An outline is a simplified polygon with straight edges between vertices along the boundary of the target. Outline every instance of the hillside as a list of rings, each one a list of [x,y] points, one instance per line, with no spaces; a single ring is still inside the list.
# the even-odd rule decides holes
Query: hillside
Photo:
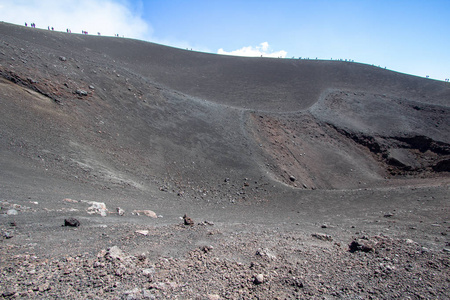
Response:
[[[388,228],[392,239],[411,239],[438,252],[437,257],[446,256],[441,250],[448,246],[448,190],[450,179],[450,84],[356,63],[332,61],[233,57],[189,51],[136,40],[55,32],[0,23],[0,200],[2,204],[2,233],[14,232],[15,237],[0,244],[3,253],[31,251],[24,244],[37,243],[33,251],[40,257],[70,255],[87,252],[93,254],[111,245],[94,234],[101,224],[115,244],[120,244],[130,252],[146,251],[147,242],[132,244],[124,241],[121,228],[134,237],[135,226],[151,226],[158,238],[167,237],[167,247],[148,255],[154,260],[166,256],[181,257],[207,240],[203,232],[166,234],[179,219],[185,213],[197,219],[212,220],[222,233],[242,232],[241,240],[249,239],[247,228],[257,227],[262,240],[275,239],[269,246],[278,249],[275,241],[286,238],[267,233],[275,228],[284,234],[297,234],[310,247],[310,234],[321,230],[329,233],[345,247],[355,234],[377,235]],[[88,214],[81,206],[82,200],[104,202],[109,210],[108,218]],[[60,227],[68,216],[79,218],[83,226],[70,237],[69,231]],[[130,214],[135,209],[150,209],[162,216],[153,220]],[[214,241],[232,254],[236,251],[224,236]],[[6,213],[16,203],[20,214],[11,216]],[[237,298],[224,292],[217,286],[219,297]],[[121,217],[114,210],[120,206],[128,213]],[[317,296],[316,281],[307,292]],[[326,226],[319,230],[322,223],[332,223],[332,233]],[[252,247],[265,247],[260,239]],[[71,246],[58,249],[61,241]],[[11,221],[21,225],[11,229]],[[284,254],[290,247],[280,246]],[[179,293],[182,298],[195,295]],[[404,230],[415,226],[414,233]],[[440,272],[448,272],[448,263]],[[324,248],[335,248],[330,242]],[[448,292],[434,291],[441,296]]]

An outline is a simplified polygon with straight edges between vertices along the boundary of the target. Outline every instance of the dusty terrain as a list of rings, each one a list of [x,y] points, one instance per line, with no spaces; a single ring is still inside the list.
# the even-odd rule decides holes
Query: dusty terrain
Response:
[[[182,50],[135,40],[61,33],[0,23],[0,296],[5,298],[68,299],[336,299],[449,298],[450,164],[450,84],[351,62],[231,57]]]

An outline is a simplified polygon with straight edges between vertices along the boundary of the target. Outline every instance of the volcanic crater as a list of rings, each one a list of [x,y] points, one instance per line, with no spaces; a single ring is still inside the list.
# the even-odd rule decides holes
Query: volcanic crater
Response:
[[[3,297],[110,299],[196,298],[200,299],[301,298],[325,299],[344,298],[448,298],[449,271],[450,83],[421,78],[359,63],[338,61],[235,57],[189,51],[132,39],[63,33],[0,23],[0,230],[1,234],[0,291]],[[183,222],[182,215],[191,217],[192,223]],[[65,226],[75,220],[76,227]]]

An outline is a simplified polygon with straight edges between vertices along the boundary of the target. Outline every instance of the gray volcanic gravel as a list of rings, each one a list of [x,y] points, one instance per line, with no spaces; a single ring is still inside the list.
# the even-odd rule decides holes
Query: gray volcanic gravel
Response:
[[[113,242],[119,244],[101,250],[95,255],[86,254],[69,255],[59,258],[44,258],[33,255],[33,245],[2,245],[3,257],[1,270],[2,296],[7,297],[54,298],[77,299],[156,299],[178,298],[213,299],[239,299],[243,298],[284,299],[309,298],[313,299],[336,298],[351,298],[355,295],[366,299],[391,298],[448,298],[449,253],[431,251],[411,240],[394,239],[384,235],[371,237],[361,236],[352,242],[365,246],[350,252],[349,245],[338,242],[324,241],[305,234],[262,229],[250,224],[239,224],[224,227],[201,223],[193,226],[177,225],[157,227],[142,227],[149,231],[147,236],[135,231],[136,227],[128,225],[113,226],[105,230],[103,235],[119,229],[123,233],[120,239]],[[153,257],[150,253],[162,247],[174,247],[181,240],[194,243],[191,250],[179,257],[167,256]]]

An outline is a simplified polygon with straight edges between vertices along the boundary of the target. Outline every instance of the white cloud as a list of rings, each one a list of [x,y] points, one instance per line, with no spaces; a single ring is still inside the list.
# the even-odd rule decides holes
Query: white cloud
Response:
[[[153,37],[152,42],[172,47],[183,49],[191,50],[201,52],[212,53],[212,52],[209,48],[202,45],[193,44],[185,40],[183,40],[171,37],[169,38],[159,38]]]
[[[153,32],[151,26],[142,19],[139,12],[130,10],[125,0],[79,0],[75,1],[57,0],[0,0],[1,16],[1,21],[22,25],[26,22],[29,24],[35,23],[37,28],[47,29],[48,26],[53,27],[58,31],[65,31],[69,29],[74,33],[81,33],[82,30],[87,31],[91,34],[97,34],[98,31],[103,35],[113,36],[116,34],[127,37],[145,40],[150,40]]]
[[[266,57],[280,57],[285,58],[287,54],[287,52],[283,50],[278,51],[274,52],[271,49],[268,42],[264,42],[259,45],[254,47],[253,46],[249,46],[241,48],[240,49],[229,52],[226,51],[222,48],[219,49],[217,53],[219,54],[226,55],[242,56],[253,57],[257,57],[261,56]]]

